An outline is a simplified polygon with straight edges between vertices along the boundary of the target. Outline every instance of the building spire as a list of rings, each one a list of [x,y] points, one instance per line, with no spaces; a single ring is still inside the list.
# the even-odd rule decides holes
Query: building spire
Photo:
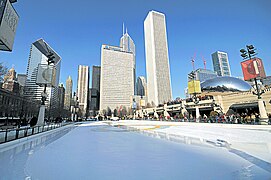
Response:
[[[123,23],[123,31],[122,35],[124,35],[124,30],[125,26],[124,25],[124,21]]]
[[[126,34],[128,34],[128,31],[126,26]]]

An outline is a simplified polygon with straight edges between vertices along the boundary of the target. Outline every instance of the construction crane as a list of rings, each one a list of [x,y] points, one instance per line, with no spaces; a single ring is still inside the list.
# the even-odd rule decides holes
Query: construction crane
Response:
[[[194,58],[193,56],[191,60],[193,71],[195,71],[195,63],[196,53],[194,53]]]
[[[206,70],[206,61],[204,57],[202,56],[203,61],[204,65],[204,69]]]

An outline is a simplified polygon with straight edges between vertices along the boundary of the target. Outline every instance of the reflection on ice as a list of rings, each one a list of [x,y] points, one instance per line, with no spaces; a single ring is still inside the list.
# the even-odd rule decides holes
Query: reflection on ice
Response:
[[[0,160],[1,164],[0,169],[0,179],[20,179],[25,176],[25,163],[26,163],[29,156],[34,154],[34,152],[41,148],[43,148],[47,146],[47,145],[60,138],[66,134],[71,130],[71,127],[64,127],[62,130],[50,133],[50,134],[38,137],[18,144],[5,147],[7,145],[3,144],[0,147]]]

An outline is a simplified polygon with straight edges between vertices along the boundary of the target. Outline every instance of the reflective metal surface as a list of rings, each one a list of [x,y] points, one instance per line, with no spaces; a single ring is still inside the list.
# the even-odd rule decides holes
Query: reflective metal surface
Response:
[[[253,87],[246,82],[240,79],[233,77],[225,76],[221,76],[219,77],[207,80],[201,83],[201,87],[204,92],[204,90],[217,91],[247,91],[251,89]]]

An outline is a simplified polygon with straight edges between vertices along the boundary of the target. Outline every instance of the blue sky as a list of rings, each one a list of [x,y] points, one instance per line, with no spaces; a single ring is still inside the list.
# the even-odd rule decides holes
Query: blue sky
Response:
[[[173,97],[184,97],[184,89],[187,85],[187,74],[192,70],[191,59],[196,53],[195,64],[196,68],[203,67],[203,63],[202,56],[207,60],[207,69],[213,69],[211,59],[211,54],[218,50],[227,52],[229,57],[231,67],[232,75],[238,77],[242,76],[240,64],[242,60],[240,56],[239,50],[249,44],[253,44],[258,50],[258,57],[262,58],[265,66],[266,75],[271,75],[271,13],[270,9],[271,5],[271,0],[195,0],[188,1],[180,0],[139,0],[135,1],[123,0],[111,0],[95,1],[83,0],[79,1],[63,0],[45,0],[41,1],[33,0],[19,0],[14,5],[20,17],[19,23],[15,39],[14,47],[12,52],[0,52],[0,62],[4,62],[9,68],[13,65],[18,73],[26,73],[27,64],[31,43],[42,37],[62,58],[60,82],[65,83],[66,78],[71,75],[74,82],[74,90],[76,89],[77,73],[78,65],[100,65],[100,50],[102,44],[119,45],[119,41],[122,34],[122,23],[124,22],[128,29],[128,32],[134,41],[136,46],[136,71],[138,76],[146,74],[143,23],[148,11],[155,10],[164,13],[166,17],[171,75]]]

